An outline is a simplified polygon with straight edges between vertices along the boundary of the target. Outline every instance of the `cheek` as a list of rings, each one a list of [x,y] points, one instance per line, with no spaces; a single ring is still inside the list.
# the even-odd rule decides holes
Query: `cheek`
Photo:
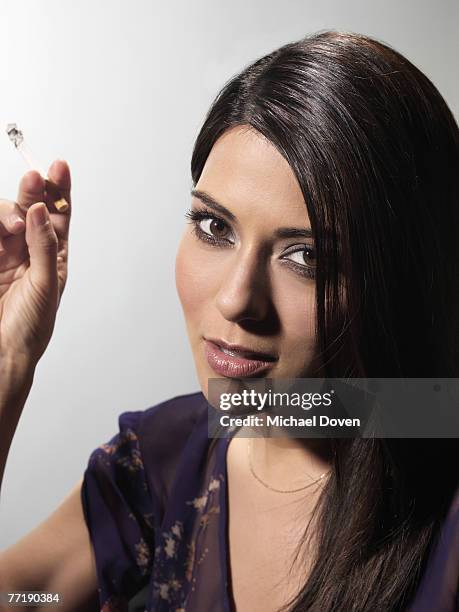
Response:
[[[300,358],[308,355],[314,350],[315,340],[315,323],[316,313],[314,284],[284,278],[282,283],[276,288],[276,304],[282,330],[282,340],[285,350],[295,354]]]
[[[205,312],[205,306],[209,301],[213,294],[212,280],[214,276],[209,268],[209,259],[195,243],[195,239],[186,233],[179,246],[176,258],[175,269],[175,279],[177,291],[187,322],[197,317],[202,318]]]

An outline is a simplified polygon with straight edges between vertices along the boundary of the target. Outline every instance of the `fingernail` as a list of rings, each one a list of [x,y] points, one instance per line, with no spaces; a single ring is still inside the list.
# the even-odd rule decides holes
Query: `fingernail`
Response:
[[[46,224],[48,220],[47,208],[45,203],[40,203],[40,206],[37,206],[32,212],[32,220],[35,226],[41,226]]]

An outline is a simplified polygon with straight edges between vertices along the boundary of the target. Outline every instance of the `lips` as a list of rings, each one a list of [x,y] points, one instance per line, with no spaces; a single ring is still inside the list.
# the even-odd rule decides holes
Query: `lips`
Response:
[[[246,347],[242,345],[232,344],[228,343],[221,339],[208,337],[204,339],[215,344],[218,348],[223,349],[226,353],[251,359],[255,359],[267,361],[275,361],[279,358],[274,354],[266,351],[260,351]]]
[[[219,339],[205,339],[205,354],[210,367],[219,374],[230,377],[242,377],[251,376],[265,372],[273,367],[278,358],[272,354],[256,351],[240,345],[231,345]]]

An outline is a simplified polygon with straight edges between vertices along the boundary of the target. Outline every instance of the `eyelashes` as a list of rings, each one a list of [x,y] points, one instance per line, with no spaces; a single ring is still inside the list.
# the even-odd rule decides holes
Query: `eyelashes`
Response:
[[[202,208],[196,210],[190,209],[186,211],[185,217],[189,223],[191,223],[193,232],[198,239],[209,244],[216,247],[231,248],[234,246],[234,242],[225,237],[218,237],[202,229],[201,224],[204,220],[216,221],[221,227],[230,229],[229,235],[232,236],[231,230],[226,220],[206,208]],[[288,251],[282,258],[283,265],[285,265],[301,276],[306,277],[311,279],[315,279],[315,265],[301,264],[286,258],[286,255],[293,255],[305,253],[313,253],[315,258],[315,250],[313,246],[303,244],[301,249],[296,249]]]

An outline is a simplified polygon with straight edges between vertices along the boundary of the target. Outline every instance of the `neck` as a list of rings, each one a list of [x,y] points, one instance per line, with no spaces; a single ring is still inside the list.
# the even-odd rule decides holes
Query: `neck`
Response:
[[[331,441],[327,439],[311,438],[293,438],[286,436],[280,437],[260,437],[252,438],[251,445],[251,452],[253,465],[261,477],[268,481],[272,486],[280,488],[295,488],[318,478],[331,467],[332,455]],[[243,437],[251,437],[250,430],[244,432]]]

